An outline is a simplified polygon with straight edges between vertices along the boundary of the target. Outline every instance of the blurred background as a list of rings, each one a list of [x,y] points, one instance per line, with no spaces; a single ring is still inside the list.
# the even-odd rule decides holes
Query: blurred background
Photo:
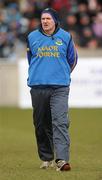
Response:
[[[52,7],[58,11],[61,23],[61,27],[70,32],[71,33],[78,51],[79,57],[79,61],[82,61],[81,58],[84,58],[89,60],[95,58],[96,58],[95,67],[98,61],[99,67],[95,70],[94,68],[93,72],[97,73],[98,70],[99,76],[102,75],[102,65],[99,64],[102,59],[102,0],[41,0],[43,1],[37,0],[0,0],[0,106],[19,106],[19,100],[24,90],[21,93],[21,86],[20,84],[24,82],[24,78],[21,83],[21,77],[24,76],[25,70],[27,73],[27,67],[26,69],[23,67],[27,66],[26,51],[26,38],[29,32],[36,29],[39,25],[40,21],[40,15],[42,10],[47,7]],[[100,94],[102,99],[102,90],[100,90]],[[26,62],[26,65],[23,65],[22,62]],[[26,75],[25,76],[25,87],[26,85]],[[100,79],[98,84],[102,83]],[[92,69],[88,71],[92,71]]]

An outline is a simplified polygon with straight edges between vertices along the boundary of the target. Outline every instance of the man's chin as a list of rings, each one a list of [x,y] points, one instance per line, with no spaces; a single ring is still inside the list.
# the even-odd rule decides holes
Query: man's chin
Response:
[[[45,30],[43,31],[48,31],[50,29],[47,27],[43,29]]]

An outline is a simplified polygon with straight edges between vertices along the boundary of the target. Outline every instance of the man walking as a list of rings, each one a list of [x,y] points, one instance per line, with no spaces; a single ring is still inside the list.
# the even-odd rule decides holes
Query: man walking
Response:
[[[62,29],[60,26],[58,15],[56,11],[51,8],[47,8],[42,11],[41,16],[41,24],[40,28],[36,30],[31,32],[28,36],[28,52],[27,50],[29,66],[28,75],[28,86],[31,87],[31,95],[33,111],[33,121],[35,129],[35,133],[37,142],[38,152],[40,158],[43,162],[40,168],[47,168],[52,165],[52,161],[55,159],[57,170],[66,171],[70,170],[71,168],[69,161],[70,145],[69,128],[68,105],[68,101],[69,91],[71,79],[70,75],[76,65],[77,61],[77,55],[73,40],[70,34]]]

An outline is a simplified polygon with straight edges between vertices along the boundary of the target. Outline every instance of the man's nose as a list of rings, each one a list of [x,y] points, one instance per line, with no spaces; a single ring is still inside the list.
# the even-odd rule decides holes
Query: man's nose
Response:
[[[45,24],[47,21],[47,19],[44,19]]]

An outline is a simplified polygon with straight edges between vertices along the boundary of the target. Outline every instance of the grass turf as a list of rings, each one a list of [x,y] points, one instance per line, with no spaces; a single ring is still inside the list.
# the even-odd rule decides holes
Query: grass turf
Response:
[[[3,180],[46,180],[44,179],[51,180],[64,180],[68,179],[73,180],[102,180],[102,109],[70,109],[70,116],[71,122],[70,127],[71,147],[71,151],[70,158],[72,169],[70,172],[57,172],[53,169],[43,170],[39,169],[40,161],[37,154],[37,150],[32,121],[32,110],[23,110],[15,108],[0,108],[0,179]]]

